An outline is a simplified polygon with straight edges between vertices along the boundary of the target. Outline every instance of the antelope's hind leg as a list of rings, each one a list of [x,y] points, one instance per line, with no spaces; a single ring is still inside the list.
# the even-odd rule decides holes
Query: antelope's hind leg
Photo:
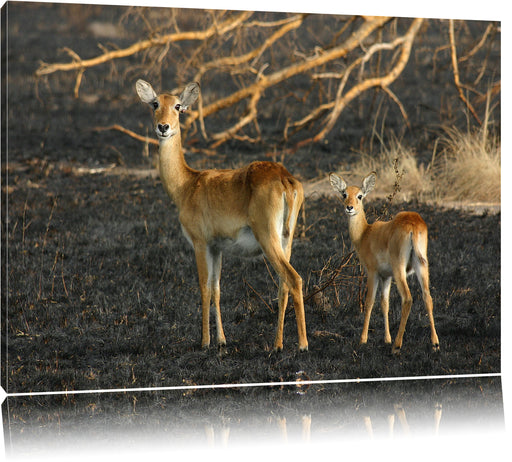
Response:
[[[283,347],[283,335],[285,315],[288,299],[289,291],[288,287],[281,277],[279,279],[278,304],[278,320],[275,340],[274,343],[274,351],[282,351]]]
[[[286,306],[289,292],[293,299],[297,325],[299,350],[305,352],[308,348],[302,288],[302,279],[289,262],[291,247],[292,236],[299,207],[295,211],[295,206],[291,208],[289,221],[294,223],[287,232],[288,241],[283,250],[282,238],[285,216],[285,207],[282,194],[268,194],[268,191],[263,191],[259,197],[253,197],[253,206],[249,207],[250,226],[266,257],[278,275],[280,280],[278,326],[274,346],[274,350],[281,350],[283,346],[283,329]],[[264,209],[257,206],[261,203],[265,203],[269,206]]]
[[[390,333],[389,324],[389,300],[392,278],[390,277],[382,280],[381,291],[381,306],[384,322],[384,342],[387,344],[391,344],[392,341]]]
[[[302,279],[288,261],[280,243],[280,237],[277,232],[271,231],[268,240],[261,238],[262,234],[258,229],[258,224],[254,223],[252,227],[256,238],[260,244],[266,257],[278,275],[280,280],[278,326],[274,346],[275,351],[283,349],[283,330],[285,313],[288,296],[288,292],[291,293],[293,299],[298,333],[299,350],[306,351],[308,347],[302,289]]]

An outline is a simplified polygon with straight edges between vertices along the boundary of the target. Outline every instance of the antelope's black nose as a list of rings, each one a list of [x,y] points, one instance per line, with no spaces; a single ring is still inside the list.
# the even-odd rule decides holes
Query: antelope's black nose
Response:
[[[169,125],[167,124],[158,124],[157,127],[160,132],[160,133],[164,134],[165,133],[169,130]]]

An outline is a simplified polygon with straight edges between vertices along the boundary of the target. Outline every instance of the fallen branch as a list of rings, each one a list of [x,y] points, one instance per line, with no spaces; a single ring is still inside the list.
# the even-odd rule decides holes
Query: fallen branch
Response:
[[[116,130],[128,135],[133,138],[143,142],[155,145],[159,144],[158,140],[150,137],[140,135],[136,133],[117,124],[105,127],[95,127],[94,129],[95,131]]]
[[[390,49],[400,45],[402,46],[401,54],[396,64],[388,74],[380,77],[369,78],[352,87],[348,92],[342,95],[348,76],[348,72],[346,72],[340,84],[335,101],[332,104],[333,108],[325,127],[315,136],[302,141],[297,144],[297,148],[311,143],[315,143],[320,141],[330,132],[342,111],[350,102],[366,90],[376,87],[386,88],[400,75],[408,61],[414,38],[422,23],[423,19],[418,18],[413,21],[407,33],[390,44],[380,44],[376,45],[373,51],[371,47],[365,56],[354,62],[347,71],[351,71],[357,64],[363,64],[369,59],[368,55],[380,49]]]
[[[38,77],[60,71],[78,71],[77,80],[75,86],[75,97],[78,93],[78,89],[84,70],[113,60],[127,57],[153,47],[161,46],[165,46],[171,43],[186,40],[193,40],[202,41],[216,35],[221,35],[236,28],[252,15],[252,12],[242,12],[242,13],[219,24],[215,23],[207,29],[203,31],[193,31],[172,33],[138,42],[126,48],[122,49],[109,51],[93,58],[83,60],[74,52],[68,49],[64,50],[70,54],[73,60],[67,63],[56,63],[50,64],[42,62],[35,74]]]
[[[229,107],[247,98],[253,98],[255,94],[261,94],[268,88],[284,81],[294,76],[323,65],[333,60],[341,58],[345,56],[361,44],[368,35],[378,28],[384,25],[391,18],[385,17],[373,17],[367,19],[358,30],[353,33],[344,43],[332,49],[316,55],[297,64],[291,65],[274,73],[267,76],[263,75],[253,84],[243,88],[228,96],[220,99],[209,105],[201,108],[197,113],[191,115],[187,120],[186,127],[190,126],[198,117],[199,112],[205,118],[212,114]],[[212,137],[220,139],[215,142],[216,146],[230,138],[222,132]],[[230,136],[233,131],[229,131]]]
[[[400,37],[389,43],[378,43],[369,48],[365,54],[351,63],[343,73],[331,73],[313,74],[312,79],[331,78],[341,79],[337,92],[336,100],[324,104],[317,107],[308,115],[290,125],[288,123],[285,129],[285,139],[287,139],[287,131],[290,126],[300,129],[308,123],[319,118],[325,112],[336,107],[336,103],[341,97],[341,95],[352,72],[356,67],[360,67],[360,75],[362,75],[365,63],[369,61],[373,54],[378,51],[387,50],[391,50],[404,43],[405,37]],[[383,87],[391,98],[398,104],[408,126],[409,124],[407,116],[403,107],[396,96],[387,88]],[[303,142],[306,144],[311,142],[312,138]],[[331,113],[331,120],[333,116]]]
[[[158,146],[159,142],[156,138],[152,138],[147,136],[140,135],[118,124],[115,124],[110,126],[104,127],[94,127],[93,130],[98,131],[114,130],[126,134],[131,137],[137,140],[145,143],[154,145]],[[199,149],[190,147],[183,147],[184,154],[189,152],[194,153],[199,153],[210,156],[216,155],[216,151],[211,149],[203,148]]]

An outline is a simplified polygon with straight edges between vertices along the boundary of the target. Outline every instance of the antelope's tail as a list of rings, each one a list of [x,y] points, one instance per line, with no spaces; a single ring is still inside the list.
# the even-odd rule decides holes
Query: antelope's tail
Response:
[[[287,241],[291,235],[293,235],[298,215],[304,199],[304,194],[302,184],[296,179],[292,177],[287,177],[283,183],[285,189],[283,193],[284,207],[283,239],[284,237]]]

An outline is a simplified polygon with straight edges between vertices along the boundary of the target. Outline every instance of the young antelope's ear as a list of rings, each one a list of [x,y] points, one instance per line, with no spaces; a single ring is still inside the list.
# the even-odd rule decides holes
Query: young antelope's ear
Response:
[[[136,90],[138,95],[142,102],[150,104],[157,98],[157,95],[150,84],[143,80],[139,79],[136,83]]]
[[[199,95],[200,87],[197,82],[192,82],[187,85],[180,96],[181,104],[180,112],[185,112],[197,99]]]
[[[344,180],[340,177],[334,173],[330,173],[329,178],[332,188],[336,191],[342,194],[345,189],[346,191],[347,186]]]
[[[371,172],[370,174],[366,176],[363,180],[361,191],[362,191],[364,196],[365,196],[373,190],[375,186],[376,182],[376,174],[375,172]]]

